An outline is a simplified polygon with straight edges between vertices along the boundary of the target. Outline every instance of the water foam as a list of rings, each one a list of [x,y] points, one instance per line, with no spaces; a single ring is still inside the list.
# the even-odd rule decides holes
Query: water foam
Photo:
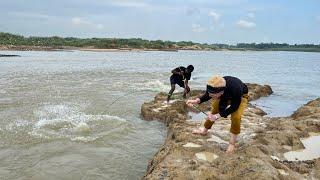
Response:
[[[79,123],[74,129],[74,133],[75,132],[82,134],[84,133],[85,134],[89,134],[91,131],[91,129],[87,123],[83,122]]]
[[[170,90],[170,85],[165,83],[165,82],[158,79],[154,80],[148,81],[137,83],[136,83],[134,88],[135,88],[139,90],[144,90],[148,91],[157,92],[165,91],[165,92]]]
[[[52,139],[61,138],[65,138],[69,139],[73,141],[81,141],[86,142],[93,141],[102,136],[103,136],[104,132],[102,132],[109,129],[111,130],[126,124],[126,120],[120,117],[108,115],[88,115],[80,111],[78,107],[70,105],[61,105],[46,105],[40,108],[36,111],[34,113],[38,120],[34,125],[33,130],[28,134],[41,138]]]
[[[32,123],[27,120],[17,120],[13,122],[12,122],[5,126],[5,130],[13,132],[17,132],[16,131],[21,129],[22,128],[29,126]]]

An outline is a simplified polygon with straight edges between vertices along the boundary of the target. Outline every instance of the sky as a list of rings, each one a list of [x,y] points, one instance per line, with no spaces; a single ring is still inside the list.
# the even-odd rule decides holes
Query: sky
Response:
[[[151,40],[190,41],[204,43],[223,43],[227,44],[272,42],[277,43],[302,44],[320,44],[320,0],[115,0],[11,0],[0,0],[0,32],[7,32],[27,36],[54,36],[88,38],[96,37],[111,38],[141,38]]]

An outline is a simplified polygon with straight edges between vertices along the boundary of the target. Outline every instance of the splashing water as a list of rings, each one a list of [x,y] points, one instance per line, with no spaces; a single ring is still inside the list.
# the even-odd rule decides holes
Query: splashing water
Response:
[[[31,135],[41,138],[52,139],[66,138],[71,140],[75,140],[88,142],[89,141],[93,141],[104,136],[109,131],[126,131],[129,125],[125,119],[116,116],[104,115],[87,115],[81,112],[75,107],[59,104],[61,105],[47,105],[34,112],[37,117],[38,117],[39,121],[35,123]]]

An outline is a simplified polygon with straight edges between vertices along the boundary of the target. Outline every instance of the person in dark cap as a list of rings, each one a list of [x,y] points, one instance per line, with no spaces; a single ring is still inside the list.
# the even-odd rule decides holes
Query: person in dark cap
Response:
[[[212,127],[213,123],[221,117],[226,117],[231,114],[231,126],[230,131],[231,135],[228,147],[226,153],[233,153],[236,149],[236,144],[237,136],[240,132],[240,126],[242,114],[243,114],[248,102],[248,89],[246,85],[239,79],[235,77],[229,76],[222,77],[220,76],[213,76],[208,80],[206,92],[202,97],[186,101],[187,105],[191,106],[194,104],[199,104],[208,100],[213,99],[211,107],[211,112],[207,112],[207,117],[203,127],[193,130],[193,134],[207,135],[208,131]]]
[[[191,73],[192,73],[194,69],[193,65],[190,65],[186,68],[182,66],[176,68],[171,71],[172,73],[171,77],[170,78],[171,89],[168,94],[167,98],[167,102],[169,102],[172,95],[175,89],[175,85],[178,84],[179,86],[184,88],[183,98],[186,98],[186,94],[190,92],[190,88],[188,84],[188,80],[189,81],[191,77]]]

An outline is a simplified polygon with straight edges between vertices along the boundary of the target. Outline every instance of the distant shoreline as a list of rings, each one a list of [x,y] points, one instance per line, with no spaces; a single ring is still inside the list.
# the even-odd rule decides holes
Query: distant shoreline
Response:
[[[51,37],[38,37],[34,36],[26,37],[9,33],[0,32],[0,50],[36,51],[59,51],[78,50],[83,51],[106,52],[143,51],[163,51],[176,52],[180,50],[210,51],[290,51],[313,52],[320,52],[320,44],[295,44],[291,45],[286,43],[238,43],[235,45],[223,44],[215,43],[217,44],[200,43],[189,41],[179,41],[149,40],[138,38],[131,38],[127,39],[119,38],[86,38],[64,37],[53,36]]]
[[[73,50],[80,51],[101,52],[132,52],[153,51],[160,51],[177,52],[182,50],[203,51],[281,51],[302,52],[320,52],[320,50],[312,48],[308,49],[309,48],[298,48],[294,49],[288,48],[276,48],[264,49],[242,48],[230,48],[208,49],[202,49],[190,47],[178,48],[159,49],[139,48],[98,48],[86,47],[82,48],[76,47],[71,47],[65,46],[61,47],[39,46],[14,46],[0,45],[0,51],[75,51]]]
[[[8,46],[0,45],[0,51],[71,51],[75,50],[80,51],[101,52],[130,52],[149,51],[165,51],[176,52],[179,50],[177,49],[156,49],[140,48],[142,49],[136,48],[91,48],[67,47],[59,47],[39,46]]]

